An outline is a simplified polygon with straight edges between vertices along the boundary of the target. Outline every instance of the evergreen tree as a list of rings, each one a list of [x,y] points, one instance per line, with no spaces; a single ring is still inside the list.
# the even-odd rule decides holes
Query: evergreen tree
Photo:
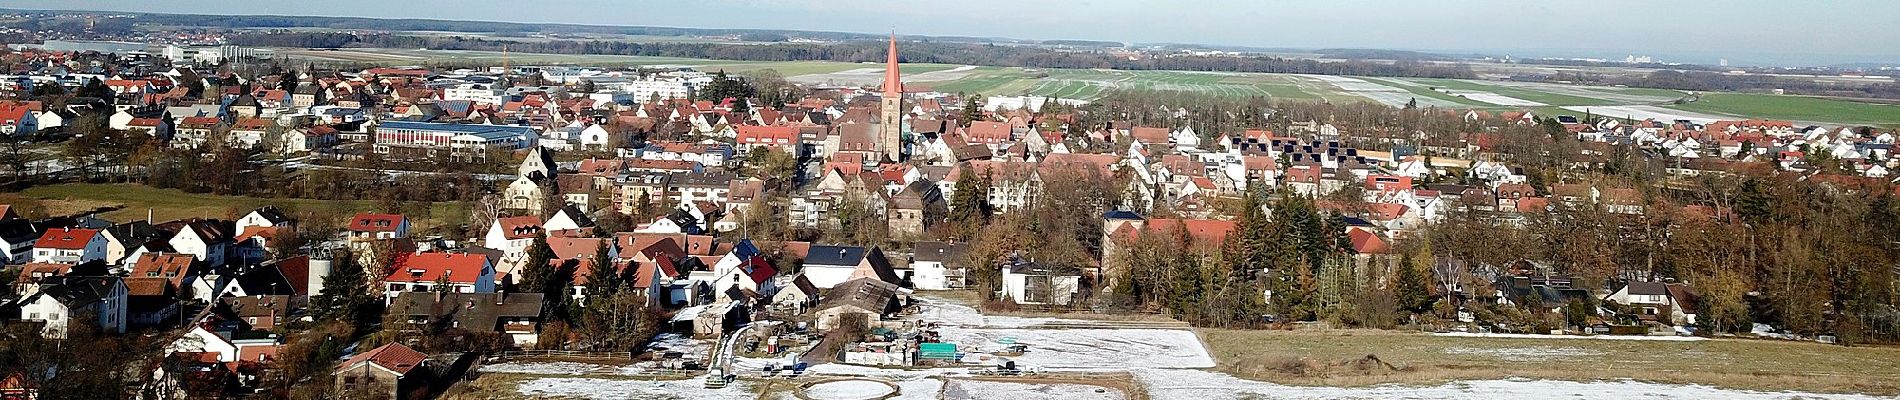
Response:
[[[619,291],[622,283],[617,266],[609,255],[609,249],[607,243],[605,239],[595,253],[591,262],[587,277],[587,294],[590,301],[599,301],[607,299]]]
[[[1421,266],[1415,265],[1413,257],[1409,252],[1402,256],[1398,268],[1396,295],[1401,309],[1413,313],[1422,313],[1430,310],[1434,299],[1430,293],[1430,284]]]
[[[966,168],[970,165],[965,163],[964,173],[960,173],[955,182],[954,191],[951,201],[950,221],[970,227],[980,227],[987,219],[990,214],[990,206],[987,199],[989,188],[982,178],[976,174],[973,168]]]
[[[962,112],[962,126],[967,127],[973,122],[983,120],[983,111],[982,106],[979,102],[979,96],[972,94],[964,97],[965,101]]]
[[[522,269],[522,280],[520,284],[520,289],[525,292],[534,293],[546,293],[558,284],[554,281],[557,274],[556,267],[550,264],[553,257],[552,251],[547,242],[546,233],[539,233],[527,250],[527,258]]]
[[[365,270],[354,262],[355,257],[347,253],[339,253],[333,256],[331,272],[323,277],[323,288],[311,302],[310,310],[316,320],[321,321],[364,322],[363,317],[370,314],[368,308],[374,305],[375,299],[370,293]]]

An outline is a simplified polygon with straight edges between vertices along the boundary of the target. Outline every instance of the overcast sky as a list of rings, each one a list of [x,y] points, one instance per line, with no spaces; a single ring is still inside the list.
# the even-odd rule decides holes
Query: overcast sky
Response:
[[[1900,0],[1606,0],[1572,1],[1495,0],[1418,1],[1414,0],[931,0],[575,0],[571,1],[415,0],[232,1],[228,0],[8,0],[1,7],[222,14],[324,15],[658,26],[785,29],[939,35],[994,36],[1030,39],[1081,39],[1138,42],[1169,42],[1299,48],[1345,47],[1541,53],[1533,50],[1566,50],[1598,56],[1627,53],[1698,58],[1690,62],[1711,62],[1718,57],[1796,61],[1805,59],[1891,61],[1900,59]]]

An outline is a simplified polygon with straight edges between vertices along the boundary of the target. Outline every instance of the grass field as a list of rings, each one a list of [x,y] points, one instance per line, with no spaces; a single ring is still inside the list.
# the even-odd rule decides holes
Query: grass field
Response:
[[[1713,113],[1771,119],[1876,125],[1889,127],[1900,126],[1900,105],[1875,104],[1814,97],[1760,94],[1711,93],[1703,95],[1699,101],[1669,107],[1689,111]]]
[[[1569,95],[1511,87],[1473,82],[1464,80],[1440,79],[1407,79],[1408,81],[1457,90],[1487,92],[1519,99],[1531,101],[1553,106],[1609,105],[1615,102],[1602,99]]]
[[[187,218],[211,218],[234,219],[258,207],[273,205],[294,216],[300,211],[346,216],[375,209],[377,202],[362,200],[328,200],[264,198],[187,193],[173,189],[161,189],[135,184],[62,184],[29,188],[19,193],[22,197],[39,199],[49,215],[67,215],[104,207],[121,207],[117,210],[100,214],[100,218],[116,222],[132,221],[147,218],[148,208],[155,222]],[[418,232],[462,222],[454,216],[463,214],[462,205],[454,203],[438,203],[431,206],[428,216],[411,215]]]
[[[1294,100],[1362,101],[1366,99],[1291,75],[1178,71],[1135,71],[1088,69],[1034,69],[983,67],[960,79],[932,84],[938,91],[973,93],[987,95],[1025,95],[1048,96],[1073,99],[1091,99],[1110,89],[1182,91],[1221,97],[1267,97]]]
[[[1447,337],[1401,332],[1362,330],[1296,331],[1244,331],[1208,329],[1200,333],[1222,371],[1239,377],[1300,385],[1359,386],[1391,383],[1434,384],[1457,380],[1513,377],[1578,381],[1629,379],[1665,383],[1700,384],[1739,389],[1864,393],[1886,395],[1900,394],[1900,349],[1888,347],[1847,347],[1812,343],[1749,340],[1661,341]],[[1361,369],[1347,366],[1370,355],[1400,368],[1396,371],[1383,368]]]

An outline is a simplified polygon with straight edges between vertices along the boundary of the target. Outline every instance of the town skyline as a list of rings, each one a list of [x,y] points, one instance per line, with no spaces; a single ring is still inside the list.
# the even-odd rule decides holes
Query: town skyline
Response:
[[[1522,57],[1587,58],[1621,58],[1626,55],[1649,56],[1672,62],[1716,64],[1724,58],[1738,65],[1816,65],[1900,62],[1900,53],[1881,44],[1900,41],[1900,33],[1871,24],[1824,24],[1828,29],[1806,29],[1807,24],[1784,24],[1739,30],[1725,22],[1771,18],[1788,21],[1845,21],[1857,15],[1893,14],[1900,5],[1858,0],[1831,3],[1829,7],[1765,1],[1728,2],[1716,7],[1709,1],[1655,3],[1617,0],[1609,4],[1592,4],[1590,10],[1615,10],[1598,13],[1551,4],[1524,5],[1503,1],[1484,0],[1451,6],[1373,1],[1326,2],[1267,2],[1231,5],[1207,4],[1173,7],[1153,7],[1131,1],[1096,1],[1088,7],[1057,8],[1047,4],[1030,4],[1014,18],[996,18],[979,13],[941,13],[904,1],[851,6],[832,2],[761,2],[746,0],[716,0],[719,5],[750,10],[736,18],[712,20],[685,19],[703,6],[651,4],[638,11],[571,13],[564,10],[617,7],[610,2],[590,1],[567,2],[571,7],[530,8],[499,13],[497,7],[440,7],[432,3],[384,5],[355,0],[319,4],[235,3],[224,1],[191,1],[154,4],[87,0],[72,2],[25,0],[10,7],[54,10],[255,15],[302,15],[604,25],[879,33],[895,29],[903,34],[1054,40],[1091,40],[1294,49],[1367,48]],[[996,0],[979,0],[963,8],[971,10],[1005,9],[1016,5]],[[1126,29],[1152,21],[1184,21],[1150,29]],[[1627,23],[1665,17],[1670,23]],[[1230,12],[1194,14],[1224,6]],[[1486,21],[1482,24],[1451,24],[1464,21]]]

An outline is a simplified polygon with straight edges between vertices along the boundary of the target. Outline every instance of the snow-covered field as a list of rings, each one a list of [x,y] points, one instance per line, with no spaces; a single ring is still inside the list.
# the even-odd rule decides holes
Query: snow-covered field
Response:
[[[703,387],[705,381],[698,379],[674,380],[675,381],[583,378],[541,378],[522,382],[517,391],[525,396],[592,399],[664,399],[725,400],[749,400],[757,398],[748,387],[747,381],[738,381],[723,389],[707,389]]]
[[[1714,115],[1677,110],[1656,106],[1639,105],[1635,106],[1573,106],[1563,107],[1563,109],[1580,112],[1589,112],[1599,116],[1637,119],[1635,120],[1651,119],[1668,122],[1679,120],[1687,120],[1698,123],[1709,123],[1721,120],[1730,120],[1741,119],[1737,117]]]
[[[507,362],[509,363],[490,364],[481,366],[479,371],[485,373],[504,373],[550,375],[584,375],[621,373],[619,367],[609,365],[567,362]]]
[[[1042,384],[965,380],[953,380],[944,385],[943,392],[944,399],[1060,400],[1078,399],[1121,400],[1128,397],[1119,390],[1099,386],[1075,384]]]
[[[1038,326],[1073,320],[985,316],[971,308],[937,300],[926,300],[921,313],[910,317],[940,323],[945,339],[976,350],[1000,350],[1007,341],[1029,344],[1029,352],[1011,359],[1025,367],[1061,371],[1110,371],[1131,373],[1150,398],[1207,400],[1263,398],[1284,399],[1537,399],[1566,398],[1615,399],[1642,398],[1699,399],[1875,399],[1871,396],[1732,390],[1702,386],[1619,381],[1576,382],[1518,379],[1459,381],[1433,386],[1316,387],[1283,385],[1241,379],[1205,368],[1214,367],[1214,360],[1191,331],[1170,329],[1053,329]],[[832,364],[812,365],[807,374],[822,377],[861,377],[897,385],[897,399],[1122,399],[1129,396],[1115,389],[1087,385],[1008,383],[967,380],[975,366],[911,370]],[[619,378],[537,378],[523,382],[517,390],[524,395],[597,399],[751,399],[753,382],[742,379],[726,389],[704,389],[702,380],[662,381]],[[1495,347],[1475,346],[1445,348],[1446,353],[1494,357],[1507,361],[1537,361],[1603,355],[1593,350],[1560,346]],[[509,364],[486,366],[483,372],[509,372],[550,375],[624,375],[626,370],[572,363]],[[823,399],[847,399],[876,392],[888,394],[889,385],[863,380],[819,388]],[[1462,337],[1603,340],[1705,340],[1691,337],[1642,337],[1518,335],[1458,333],[1443,336]],[[741,358],[734,361],[738,372],[777,360]],[[796,399],[789,390],[767,398]]]
[[[1485,81],[1484,84],[1526,89],[1547,93],[1603,100],[1610,103],[1633,104],[1651,104],[1671,101],[1679,98],[1680,94],[1670,95],[1658,95],[1647,92],[1639,92],[1623,88],[1590,86],[1584,86],[1531,82],[1501,81]]]
[[[947,341],[957,343],[968,352],[997,352],[1005,350],[1012,343],[1028,344],[1028,351],[1021,356],[1007,357],[1026,367],[1060,370],[1124,370],[1134,368],[1210,368],[1216,364],[1192,332],[1183,330],[1140,329],[946,329],[941,331]]]
[[[1419,96],[1406,89],[1395,87],[1380,83],[1349,77],[1325,75],[1296,75],[1309,79],[1333,85],[1344,91],[1370,99],[1381,104],[1397,107],[1401,107],[1415,100],[1419,106],[1454,107],[1461,106],[1458,103],[1425,96]]]
[[[892,385],[877,381],[856,379],[817,383],[803,389],[803,394],[807,397],[814,400],[868,400],[881,398],[896,392],[897,388]]]
[[[1468,91],[1455,90],[1439,88],[1438,91],[1449,95],[1456,96],[1476,101],[1503,106],[1511,106],[1530,107],[1545,106],[1546,104],[1538,102],[1511,97],[1488,92]]]

